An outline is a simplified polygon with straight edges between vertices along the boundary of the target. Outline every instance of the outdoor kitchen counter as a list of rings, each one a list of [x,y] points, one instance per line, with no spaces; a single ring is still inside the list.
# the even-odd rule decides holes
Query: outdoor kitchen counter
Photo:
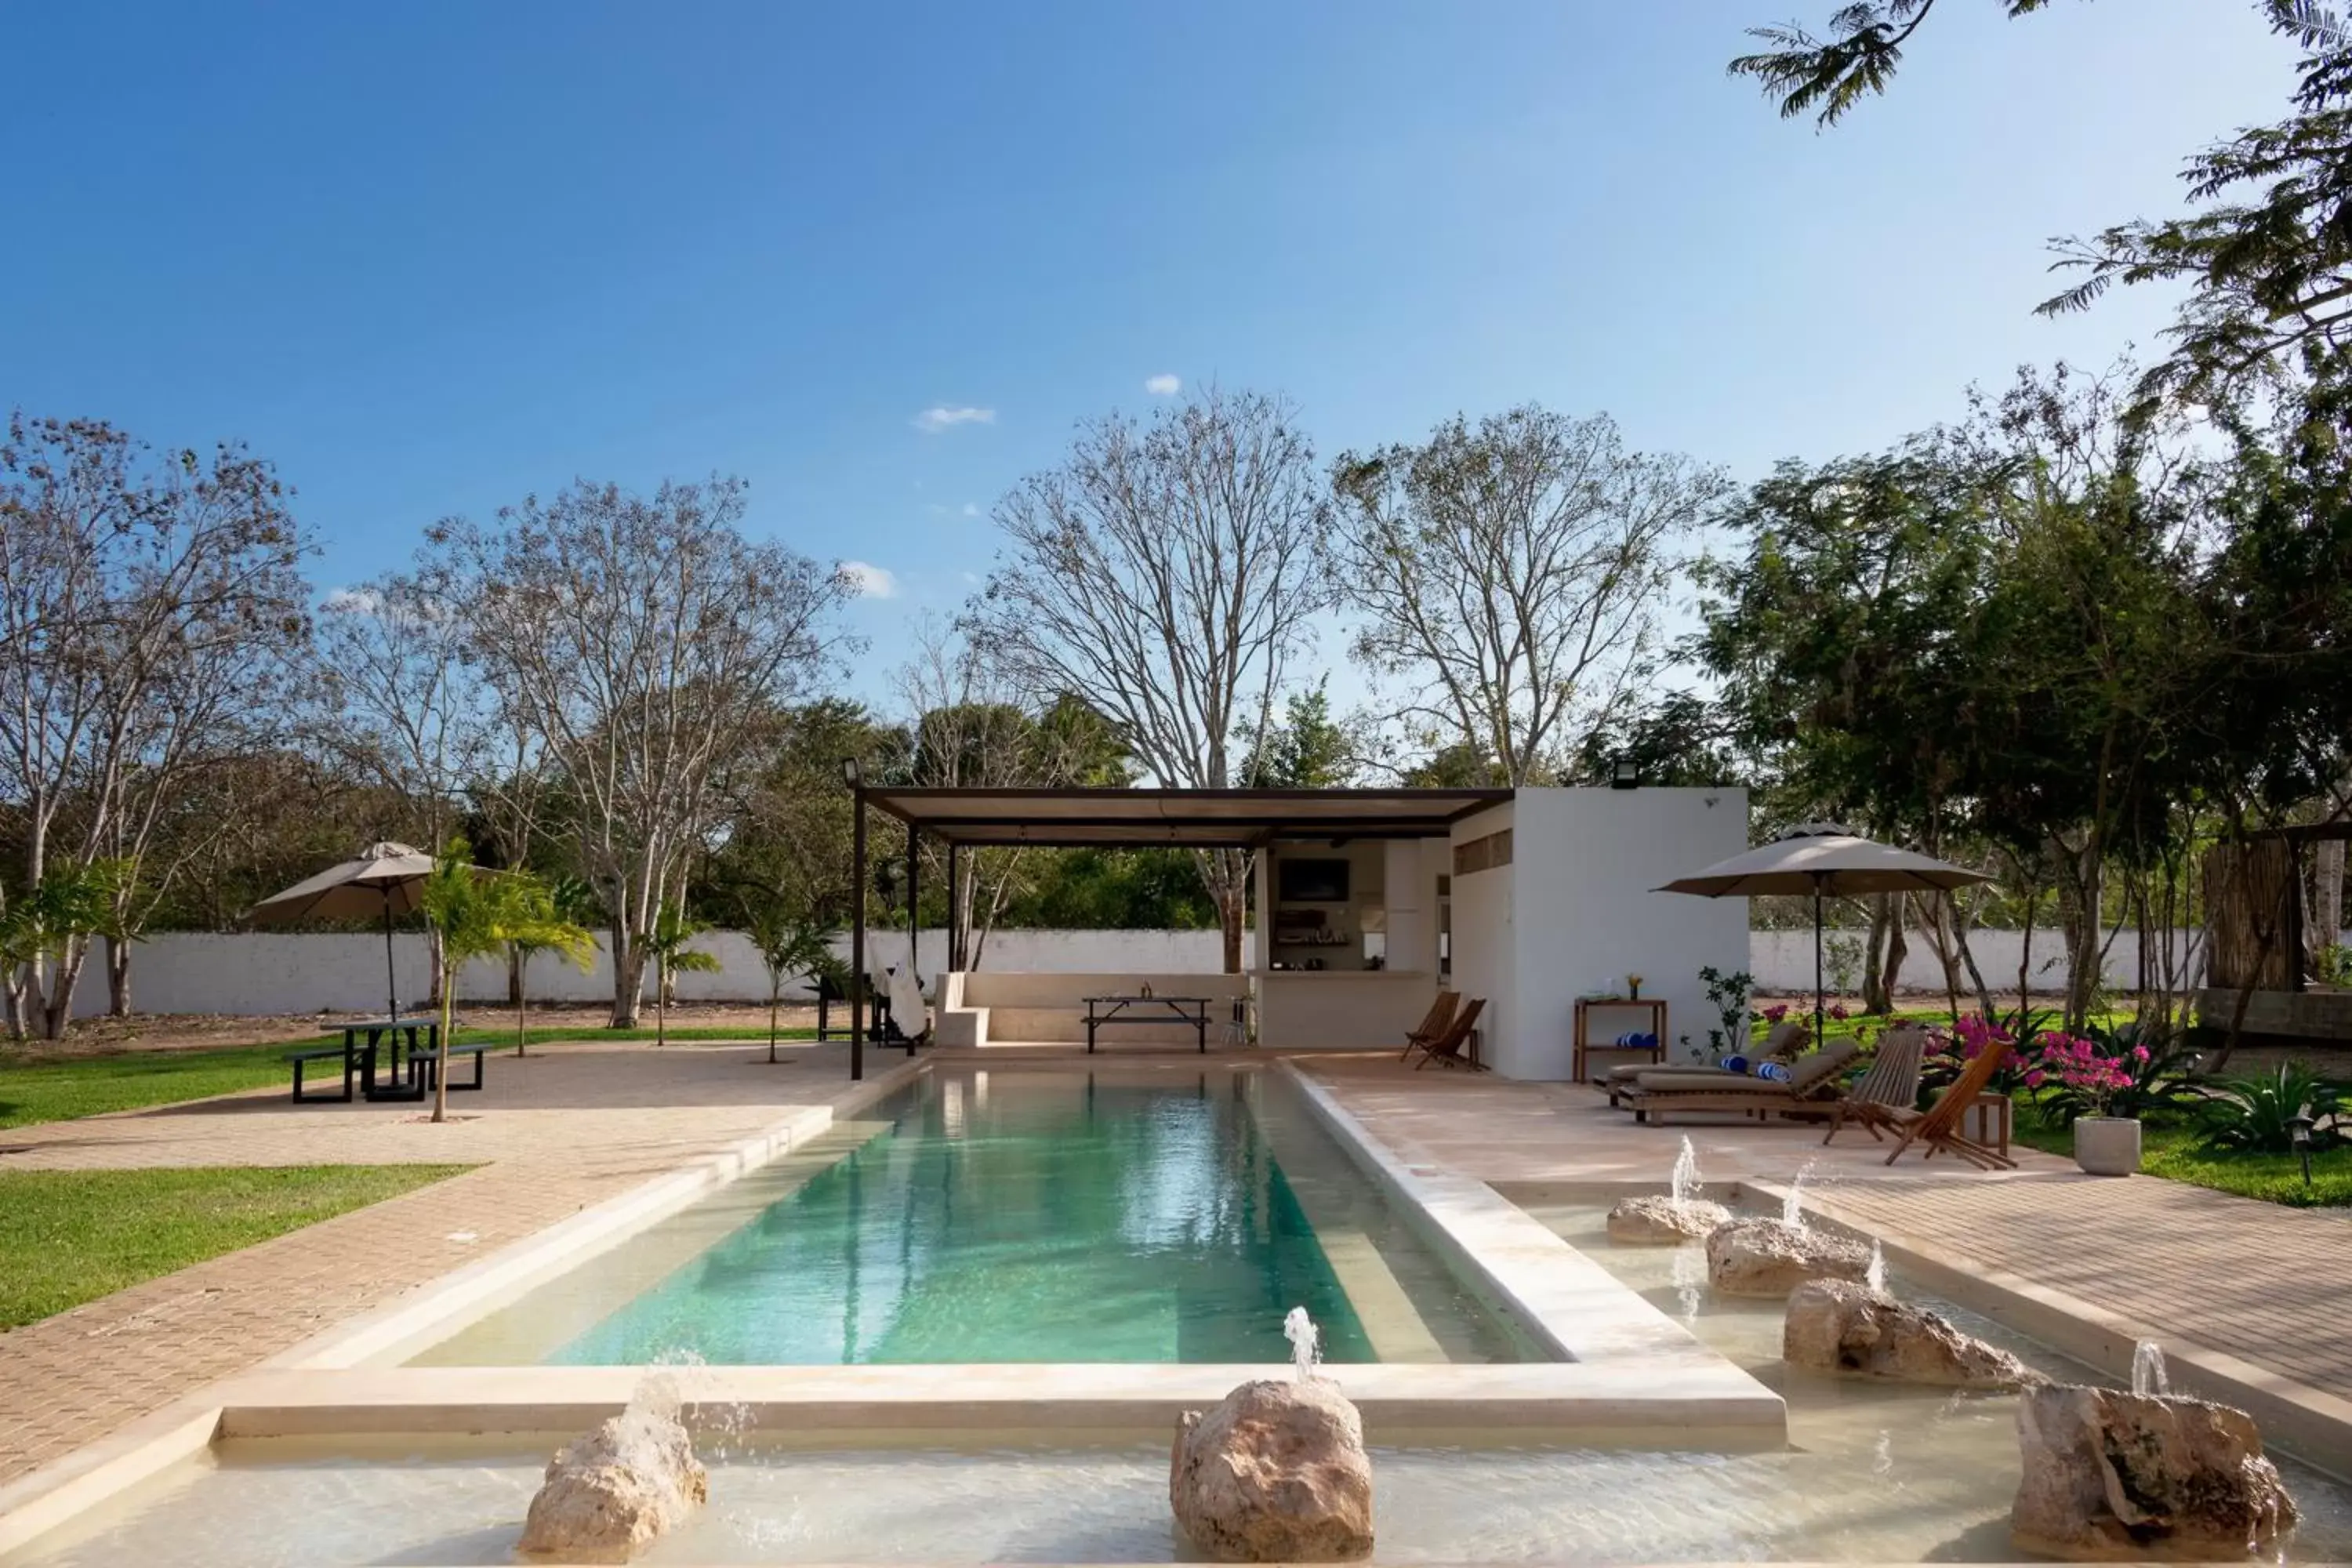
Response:
[[[1436,994],[1437,980],[1429,971],[1378,970],[1258,971],[1258,1044],[1275,1049],[1402,1049],[1405,1033],[1422,1021]]]

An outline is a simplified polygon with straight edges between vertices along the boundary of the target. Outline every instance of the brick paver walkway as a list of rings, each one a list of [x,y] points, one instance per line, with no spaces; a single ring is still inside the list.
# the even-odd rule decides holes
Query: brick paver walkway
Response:
[[[1683,1134],[1692,1137],[1705,1180],[1786,1182],[1810,1161],[1809,1187],[1838,1216],[1873,1232],[1903,1238],[1945,1262],[2009,1274],[2104,1309],[2134,1325],[2138,1337],[2207,1346],[2338,1397],[2352,1398],[2352,1342],[2341,1313],[2352,1296],[2352,1213],[2286,1208],[2143,1175],[2119,1181],[2084,1176],[2069,1161],[2017,1149],[2021,1171],[1994,1175],[1912,1155],[1886,1167],[1885,1148],[1855,1132],[1823,1149],[1819,1128],[1730,1122],[1641,1127],[1587,1088],[1509,1083],[1467,1074],[1398,1071],[1393,1061],[1350,1058],[1312,1061],[1308,1066],[1374,1133],[1406,1153],[1421,1152],[1489,1182],[1518,1188],[1637,1181],[1664,1184]]]
[[[0,1336],[0,1481],[14,1478],[342,1321],[633,1186],[766,1129],[846,1087],[845,1047],[794,1047],[785,1064],[767,1066],[764,1047],[562,1047],[521,1060],[493,1058],[486,1091],[452,1097],[453,1122],[433,1127],[415,1105],[289,1106],[281,1092],[0,1132],[0,1170],[205,1164],[481,1163],[482,1169],[187,1268]]]

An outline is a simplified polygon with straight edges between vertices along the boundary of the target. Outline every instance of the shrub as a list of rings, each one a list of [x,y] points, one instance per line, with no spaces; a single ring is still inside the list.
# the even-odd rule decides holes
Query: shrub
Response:
[[[2226,1079],[2204,1103],[2205,1147],[2215,1152],[2285,1153],[2294,1150],[2293,1120],[2306,1110],[2319,1123],[2311,1131],[2311,1148],[2317,1152],[2336,1146],[2344,1141],[2333,1120],[2343,1109],[2340,1088],[2320,1077],[2306,1064],[2295,1062],[2281,1065],[2274,1073]]]

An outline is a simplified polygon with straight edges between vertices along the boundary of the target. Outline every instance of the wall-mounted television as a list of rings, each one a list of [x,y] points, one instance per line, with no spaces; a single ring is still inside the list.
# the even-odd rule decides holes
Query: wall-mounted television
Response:
[[[1286,902],[1347,902],[1349,897],[1350,862],[1345,858],[1316,859],[1282,859],[1277,862],[1279,900]]]

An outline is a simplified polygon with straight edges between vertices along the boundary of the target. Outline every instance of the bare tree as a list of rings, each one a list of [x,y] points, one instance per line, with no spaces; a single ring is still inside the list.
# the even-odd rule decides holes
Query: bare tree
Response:
[[[1104,728],[1060,707],[1033,713],[1024,692],[990,647],[951,626],[925,618],[914,628],[914,656],[898,671],[898,687],[908,711],[907,773],[917,785],[966,788],[1040,787],[1119,782],[1107,760]],[[974,847],[961,855],[953,924],[970,945],[950,963],[977,970],[996,919],[1024,886],[1036,855],[1026,847]],[[934,864],[942,858],[934,846],[926,848]]]
[[[1072,694],[1104,714],[1155,783],[1172,787],[1223,788],[1234,782],[1239,758],[1265,731],[1295,658],[1312,644],[1312,618],[1330,603],[1324,552],[1331,514],[1309,443],[1286,402],[1259,395],[1213,390],[1160,412],[1147,428],[1116,416],[1083,426],[1062,467],[1028,478],[994,509],[1008,546],[968,623],[1037,700]],[[1201,856],[1203,880],[1221,914],[1226,970],[1238,972],[1250,867],[1247,854],[1220,850]]]
[[[307,591],[298,570],[307,548],[271,467],[234,446],[221,445],[208,462],[186,449],[160,457],[101,421],[30,420],[17,414],[0,445],[0,793],[22,813],[22,888],[37,889],[52,868],[109,864],[110,925],[121,938],[137,929],[146,853],[195,771],[253,740],[256,717],[270,710],[285,661],[308,636]],[[63,1036],[91,932],[78,932],[5,977],[5,1003],[12,1027],[35,1020],[47,1038]],[[111,963],[117,1005],[129,1005],[129,948],[119,940]]]
[[[463,821],[463,786],[478,769],[489,741],[495,700],[468,665],[467,629],[457,608],[415,576],[393,574],[330,595],[319,621],[320,735],[359,776],[374,778],[415,821],[420,847],[437,858]],[[439,928],[427,925],[428,956],[436,993],[442,970]]]
[[[1621,709],[1656,651],[1677,542],[1731,489],[1727,476],[1680,456],[1631,453],[1606,415],[1578,421],[1530,405],[1468,426],[1461,417],[1439,427],[1426,444],[1340,457],[1332,471],[1340,505],[1339,586],[1361,618],[1353,655],[1382,676],[1404,677],[1413,688],[1396,713],[1434,749],[1457,742],[1477,749],[1513,786],[1551,777],[1581,737]]]
[[[427,584],[464,612],[472,653],[510,711],[526,718],[574,805],[578,856],[611,922],[614,1027],[633,1026],[640,1004],[648,938],[664,903],[683,904],[686,868],[723,822],[732,771],[750,763],[783,707],[813,691],[844,647],[832,618],[852,589],[845,576],[774,543],[749,541],[740,531],[746,487],[731,477],[703,485],[667,483],[650,499],[608,485],[578,484],[543,503],[534,498],[501,511],[494,528],[447,519],[429,531]]]

